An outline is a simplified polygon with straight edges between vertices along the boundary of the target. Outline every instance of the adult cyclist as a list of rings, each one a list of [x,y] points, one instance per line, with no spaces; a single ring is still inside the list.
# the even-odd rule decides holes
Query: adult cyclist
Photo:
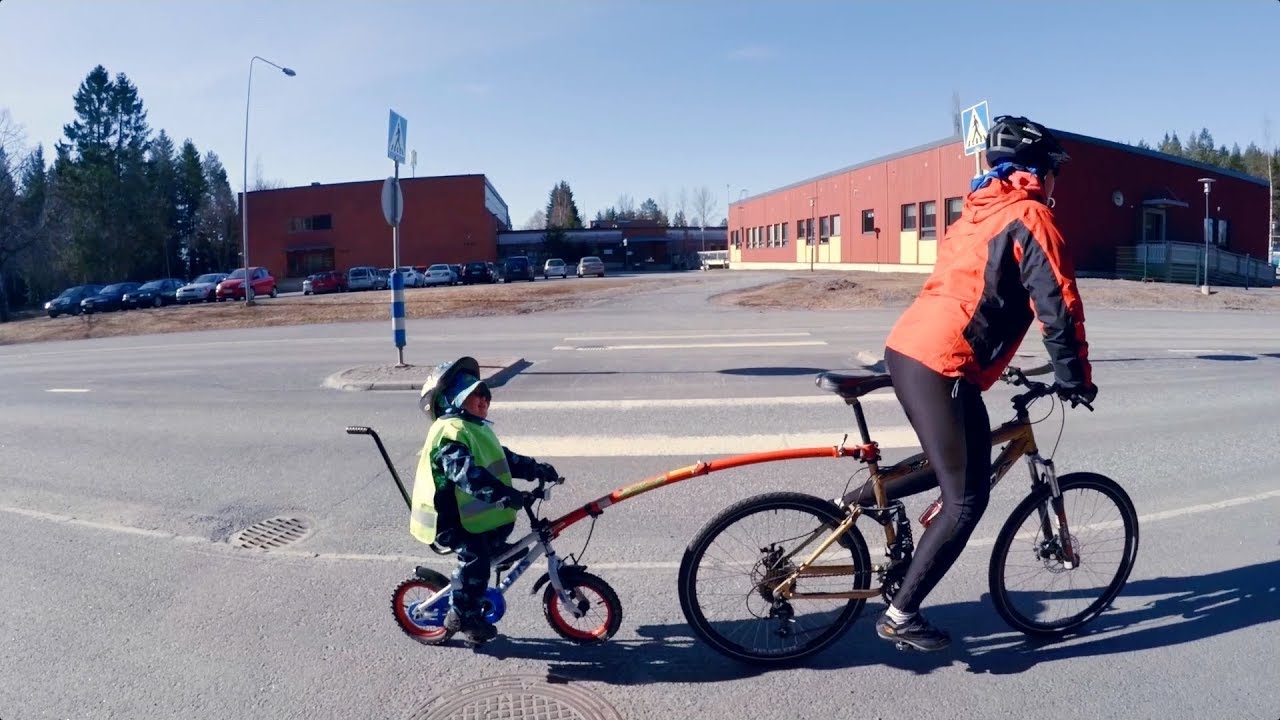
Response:
[[[1043,126],[1022,117],[999,116],[987,135],[985,155],[990,171],[974,179],[959,221],[951,225],[939,246],[937,263],[918,297],[897,321],[886,340],[885,360],[895,392],[936,474],[943,506],[922,535],[900,589],[875,625],[879,637],[927,651],[944,650],[950,643],[950,635],[926,621],[918,607],[959,556],[988,505],[990,488],[991,440],[989,419],[981,394],[995,383],[1016,352],[1034,317],[1039,319],[1059,390],[1064,399],[1092,401],[1096,394],[1087,353],[1083,310],[1068,249],[1055,223],[1053,194],[1059,169],[1069,157],[1053,134]],[[872,496],[869,486],[861,497]]]

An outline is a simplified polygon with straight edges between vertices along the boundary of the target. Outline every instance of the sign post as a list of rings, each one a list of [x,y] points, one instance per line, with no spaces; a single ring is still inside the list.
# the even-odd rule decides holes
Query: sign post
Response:
[[[988,104],[985,100],[962,111],[961,116],[961,124],[965,155],[975,155],[975,177],[982,175],[981,164],[981,155],[985,147],[987,133],[990,127],[990,120]]]
[[[394,175],[385,181],[382,193],[382,207],[385,218],[392,228],[393,252],[393,267],[390,277],[392,293],[391,311],[394,343],[397,349],[397,367],[406,367],[404,360],[404,348],[406,341],[404,302],[404,280],[400,270],[399,226],[403,216],[403,195],[399,182],[399,165],[405,161],[405,151],[407,139],[407,120],[391,109],[389,119],[387,149],[387,157],[393,161]]]

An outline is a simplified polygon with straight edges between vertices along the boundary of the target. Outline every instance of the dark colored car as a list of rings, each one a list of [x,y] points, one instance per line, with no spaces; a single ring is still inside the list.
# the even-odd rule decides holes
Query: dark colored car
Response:
[[[102,288],[97,294],[85,297],[80,304],[81,310],[87,314],[98,312],[110,312],[124,309],[123,299],[124,295],[138,288],[141,284],[134,282],[113,283]]]
[[[82,311],[81,302],[86,298],[97,294],[104,286],[96,284],[88,284],[90,285],[74,286],[65,290],[53,299],[45,303],[44,308],[50,318],[55,318],[62,314],[77,315]]]
[[[181,280],[174,278],[165,278],[148,282],[125,294],[122,299],[123,305],[127,308],[158,307],[165,305],[175,304],[177,292],[185,283]]]
[[[347,277],[345,273],[334,271],[311,274],[303,281],[303,294],[307,295],[331,292],[347,292]]]
[[[535,271],[533,266],[528,257],[522,256],[513,256],[505,260],[503,272],[503,276],[504,282],[512,282],[518,280],[527,280],[531,282],[535,281]]]
[[[462,278],[464,266],[460,264],[450,264],[449,266],[453,272],[456,285],[457,284],[462,284],[463,282]]]
[[[487,284],[496,282],[497,279],[491,269],[491,264],[480,261],[474,261],[468,263],[464,266],[460,275],[461,281],[464,285],[477,284]]]

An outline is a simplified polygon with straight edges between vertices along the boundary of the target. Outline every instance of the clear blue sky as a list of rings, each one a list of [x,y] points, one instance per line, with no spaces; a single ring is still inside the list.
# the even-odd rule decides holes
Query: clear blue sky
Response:
[[[986,98],[994,113],[1024,114],[1052,126],[1119,141],[1156,140],[1166,131],[1208,127],[1219,144],[1263,142],[1265,115],[1276,119],[1273,143],[1280,139],[1273,45],[1280,36],[1280,3],[1263,0],[1183,2],[750,2],[744,0],[495,2],[148,0],[0,0],[0,108],[8,108],[31,142],[52,146],[73,117],[72,94],[94,64],[127,74],[139,86],[152,127],[219,153],[238,191],[241,177],[247,65],[255,53],[298,70],[290,79],[259,63],[254,71],[249,166],[260,160],[264,177],[291,185],[381,178],[392,172],[384,151],[389,107],[409,118],[408,147],[418,152],[417,175],[486,173],[507,202],[517,227],[545,203],[552,184],[565,178],[587,218],[627,193],[638,202],[707,185],[723,207],[725,195],[754,194],[852,163],[949,135],[953,91],[967,104]]]

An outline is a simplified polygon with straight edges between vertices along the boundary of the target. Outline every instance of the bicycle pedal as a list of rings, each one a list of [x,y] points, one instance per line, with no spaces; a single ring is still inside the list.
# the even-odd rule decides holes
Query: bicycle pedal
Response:
[[[894,643],[895,648],[900,651],[905,652],[909,652],[915,649],[910,645],[908,643],[899,641]]]

